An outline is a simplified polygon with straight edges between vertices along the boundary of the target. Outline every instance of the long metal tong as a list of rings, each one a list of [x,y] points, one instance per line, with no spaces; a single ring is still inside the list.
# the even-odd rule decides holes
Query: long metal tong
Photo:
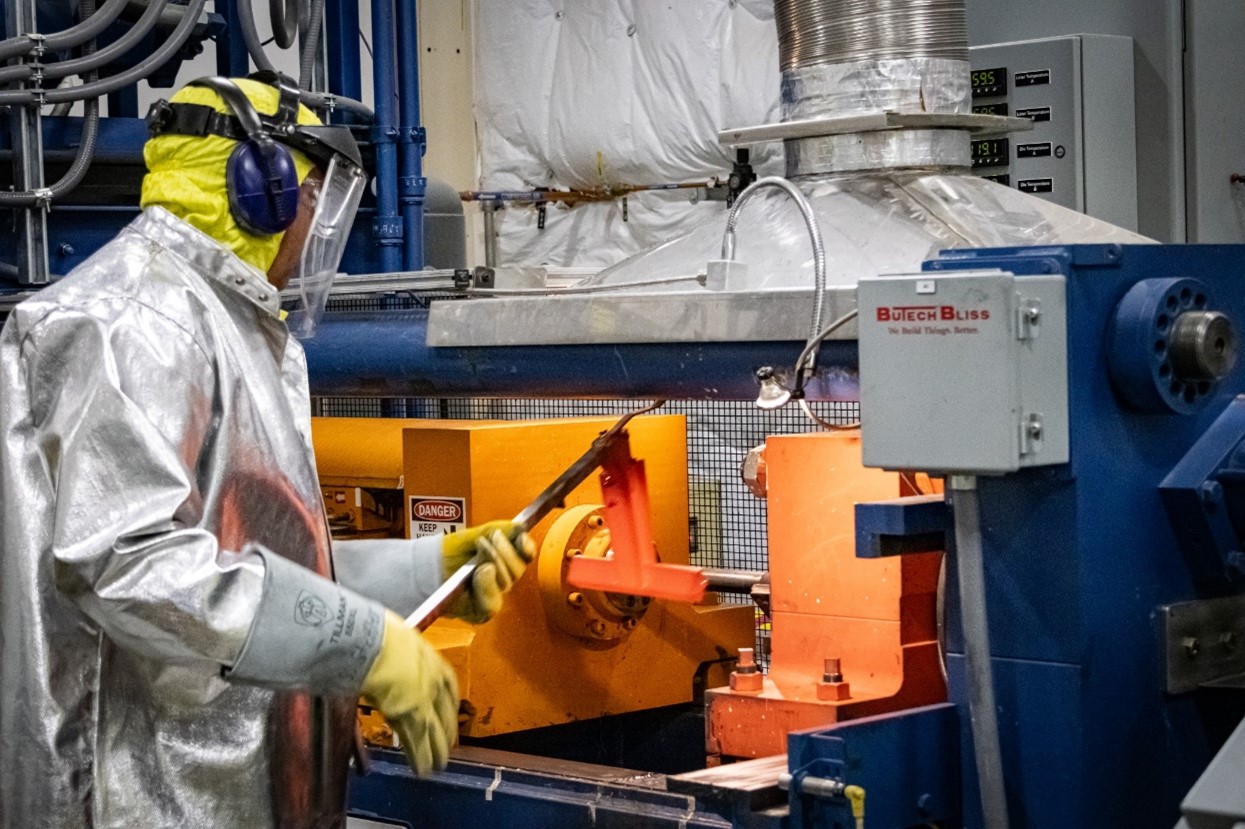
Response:
[[[625,428],[633,418],[653,411],[664,405],[665,400],[658,400],[650,405],[624,415],[608,430],[596,438],[589,449],[513,519],[516,532],[526,532],[536,525],[554,509],[560,507],[566,498],[596,470],[612,445],[625,432]],[[459,568],[404,621],[407,627],[423,631],[439,618],[469,585],[477,566],[482,563],[478,557]]]

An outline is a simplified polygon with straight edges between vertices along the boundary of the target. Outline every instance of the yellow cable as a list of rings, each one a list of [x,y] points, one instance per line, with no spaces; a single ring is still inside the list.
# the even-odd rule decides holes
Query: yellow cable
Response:
[[[850,785],[844,788],[844,795],[849,801],[851,809],[856,825],[856,829],[864,829],[865,803],[865,791],[862,787],[854,785]]]

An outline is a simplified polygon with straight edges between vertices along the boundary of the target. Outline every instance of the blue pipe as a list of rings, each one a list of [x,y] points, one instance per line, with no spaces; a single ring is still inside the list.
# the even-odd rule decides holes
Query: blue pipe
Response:
[[[426,184],[422,168],[422,157],[426,147],[426,137],[421,123],[420,104],[418,19],[416,0],[396,0],[399,48],[400,137],[402,170],[399,188],[403,226],[403,267],[407,270],[421,270],[424,265],[423,219]]]
[[[512,397],[641,398],[752,400],[758,395],[754,371],[761,366],[791,366],[803,345],[799,342],[768,342],[447,348],[427,347],[427,311],[327,313],[314,338],[304,343],[312,395],[334,397]],[[806,387],[810,400],[858,400],[856,377],[857,350],[855,341],[830,341],[822,347],[819,376]]]
[[[239,12],[235,2],[221,5],[226,19],[226,30],[216,40],[216,73],[223,77],[244,77],[250,73],[249,57],[238,18]]]
[[[398,159],[396,141],[398,136],[396,104],[397,86],[395,71],[398,63],[395,44],[394,0],[372,0],[373,70],[375,123],[372,130],[372,139],[375,149],[377,214],[373,224],[374,237],[378,247],[382,272],[392,272],[400,269],[403,231],[398,209]]]
[[[359,5],[355,0],[327,0],[325,10],[325,28],[327,54],[336,58],[329,61],[327,73],[328,88],[332,94],[357,100],[362,100]]]

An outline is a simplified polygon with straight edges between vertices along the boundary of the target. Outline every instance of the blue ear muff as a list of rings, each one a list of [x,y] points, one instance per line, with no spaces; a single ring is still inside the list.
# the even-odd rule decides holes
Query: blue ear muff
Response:
[[[299,203],[299,185],[296,167],[288,149],[272,140],[253,138],[239,143],[227,162],[226,176],[231,212],[238,225],[245,231],[254,235],[271,235],[285,231],[295,220]]]

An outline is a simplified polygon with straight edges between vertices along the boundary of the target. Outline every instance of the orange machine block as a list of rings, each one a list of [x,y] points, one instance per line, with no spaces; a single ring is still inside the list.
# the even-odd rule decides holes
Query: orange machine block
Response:
[[[531,530],[539,546],[562,515],[568,516],[541,553],[560,557],[537,562],[512,589],[500,614],[488,623],[475,627],[454,619],[439,620],[425,634],[434,645],[452,649],[469,718],[461,731],[465,736],[482,737],[692,701],[698,674],[710,684],[725,682],[734,652],[754,640],[753,608],[710,601],[696,605],[593,594],[558,582],[562,563],[575,553],[604,555],[609,543],[591,506],[603,503],[599,479],[594,475],[566,499],[566,510],[557,510]],[[614,422],[612,418],[509,422],[416,421],[404,431],[404,483],[410,533],[434,532],[516,515],[589,447],[594,439]],[[633,455],[646,461],[654,541],[663,562],[688,564],[689,552],[686,422],[683,416],[649,416],[636,419],[629,427]],[[620,608],[613,624],[598,616],[577,627],[574,621],[595,608]]]
[[[939,663],[935,616],[936,589],[941,553],[934,553],[870,560],[855,557],[854,505],[859,502],[897,498],[901,493],[900,475],[862,467],[859,432],[769,437],[765,448],[768,471],[768,524],[772,625],[770,666],[759,693],[716,688],[707,692],[707,748],[711,755],[748,758],[784,753],[787,732],[945,700],[946,692]],[[842,680],[826,675],[827,660],[837,659]]]

